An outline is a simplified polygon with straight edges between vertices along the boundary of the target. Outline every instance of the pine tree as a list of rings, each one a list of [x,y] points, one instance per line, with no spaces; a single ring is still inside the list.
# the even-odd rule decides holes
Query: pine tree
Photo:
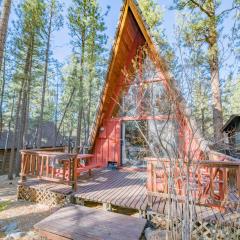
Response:
[[[89,133],[92,103],[92,95],[93,81],[97,73],[102,67],[97,67],[102,61],[104,46],[106,43],[106,37],[103,33],[105,30],[105,26],[103,20],[104,15],[101,15],[101,10],[96,0],[73,0],[73,6],[69,10],[69,20],[72,39],[72,43],[74,52],[78,59],[79,64],[78,71],[79,81],[74,84],[77,90],[78,114],[77,119],[77,133],[76,146],[79,147],[81,142],[81,136],[85,135],[84,136],[84,141],[86,142]],[[85,126],[86,130],[83,135],[82,128],[83,123]],[[89,94],[86,97],[86,91]]]
[[[97,76],[104,76],[104,70],[101,66],[106,62],[105,59],[104,54],[106,51],[105,46],[107,42],[107,38],[104,32],[106,29],[104,20],[104,16],[106,16],[110,8],[108,6],[107,12],[102,16],[101,10],[98,3],[94,0],[92,0],[92,6],[90,14],[90,32],[89,37],[87,41],[87,46],[86,50],[87,58],[88,80],[87,89],[88,87],[88,94],[87,99],[88,103],[86,117],[86,126],[85,143],[86,145],[90,133],[90,129],[93,118],[93,111],[96,111],[96,103],[93,107],[93,99],[97,100],[100,93],[101,85],[101,79]]]
[[[61,11],[62,7],[56,0],[52,0],[48,3],[45,24],[47,26],[45,32],[44,30],[44,34],[46,38],[45,61],[44,66],[44,73],[42,86],[41,107],[39,116],[38,120],[37,139],[37,148],[41,148],[42,130],[43,118],[45,106],[46,90],[47,80],[48,76],[49,64],[51,44],[51,39],[53,31],[55,31],[59,30],[62,25],[62,18]]]
[[[82,118],[84,105],[83,100],[83,83],[85,76],[85,65],[86,43],[87,39],[89,36],[89,32],[90,24],[88,20],[89,17],[90,7],[89,1],[85,0],[73,0],[73,5],[69,10],[69,19],[71,34],[73,38],[72,42],[76,52],[79,52],[80,71],[79,78],[79,84],[77,84],[78,99],[79,103],[78,116],[77,133],[76,148],[80,147],[81,134],[82,124]]]
[[[16,174],[18,175],[20,168],[20,161],[19,150],[25,148],[27,143],[26,138],[29,125],[29,114],[31,94],[32,86],[37,76],[39,69],[39,64],[41,45],[41,36],[43,28],[43,18],[45,7],[43,0],[25,0],[19,7],[18,15],[19,19],[17,23],[15,24],[17,33],[15,36],[15,43],[17,46],[16,57],[16,61],[18,64],[14,77],[18,92],[17,108],[15,115],[14,134],[11,151],[9,173],[8,177],[12,180],[14,168],[14,154],[15,148],[17,145],[16,166]]]
[[[196,41],[206,45],[208,50],[207,58],[210,74],[210,79],[212,94],[213,118],[214,137],[216,141],[221,141],[222,137],[221,129],[223,125],[223,114],[222,105],[220,84],[219,67],[219,45],[218,47],[219,32],[218,28],[220,25],[226,13],[231,10],[238,6],[237,5],[230,9],[217,14],[217,10],[220,6],[220,1],[209,0],[205,1],[199,0],[192,0],[188,1],[182,0],[174,0],[175,4],[180,11],[184,9],[190,9],[193,17],[193,21],[189,24],[188,29],[185,33],[185,40],[190,43]]]
[[[4,50],[6,38],[8,26],[9,17],[11,8],[11,0],[4,0],[3,5],[3,10],[1,11],[0,28],[0,73],[2,68],[3,56]]]
[[[164,17],[163,11],[160,6],[158,2],[155,0],[138,0],[138,3],[140,8],[147,23],[156,46],[158,46],[159,51],[161,56],[163,56],[165,60],[167,60],[169,64],[171,64],[174,58],[172,50],[169,44],[168,43],[163,26],[163,15]]]

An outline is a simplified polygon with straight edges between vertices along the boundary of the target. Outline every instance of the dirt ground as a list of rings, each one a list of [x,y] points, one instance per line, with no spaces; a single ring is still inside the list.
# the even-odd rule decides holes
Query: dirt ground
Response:
[[[37,240],[41,238],[38,235],[33,229],[34,224],[35,224],[51,214],[52,212],[56,211],[56,208],[50,208],[49,206],[43,205],[22,201],[17,201],[16,193],[17,187],[17,183],[18,179],[15,179],[12,181],[7,180],[7,176],[0,176],[0,239],[10,240],[10,239],[33,240]]]

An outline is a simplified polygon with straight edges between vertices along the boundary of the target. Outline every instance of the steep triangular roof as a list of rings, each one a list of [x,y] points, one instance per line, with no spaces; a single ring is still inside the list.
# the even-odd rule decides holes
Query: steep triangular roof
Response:
[[[170,92],[174,95],[182,112],[193,130],[195,140],[198,141],[200,147],[205,153],[210,151],[207,141],[202,137],[201,133],[198,129],[196,122],[191,116],[191,112],[188,108],[177,86],[176,82],[172,76],[168,68],[168,64],[166,62],[160,55],[156,46],[155,45],[150,33],[149,28],[136,1],[134,0],[125,0],[122,8],[114,43],[112,49],[110,57],[108,69],[99,105],[96,114],[95,120],[90,134],[89,143],[91,147],[94,145],[98,130],[100,127],[104,118],[113,112],[109,107],[110,99],[114,96],[111,96],[113,88],[117,83],[119,78],[122,73],[121,71],[127,63],[123,61],[124,52],[127,53],[135,47],[145,44],[154,56],[154,62],[161,73],[164,80],[167,84]],[[138,35],[138,42],[134,44],[135,35]]]

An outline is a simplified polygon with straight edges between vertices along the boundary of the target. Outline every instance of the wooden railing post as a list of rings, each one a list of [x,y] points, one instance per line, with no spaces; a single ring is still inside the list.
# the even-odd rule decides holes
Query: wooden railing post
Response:
[[[236,179],[237,183],[236,184],[239,197],[240,197],[240,167],[239,165],[236,169]]]
[[[69,159],[69,182],[71,182],[72,190],[75,191],[77,190],[77,155],[75,156],[71,156]]]
[[[72,187],[75,192],[77,191],[77,162],[78,160],[76,155],[73,159],[73,187]]]
[[[23,152],[21,152],[21,169],[20,178],[20,182],[22,182],[26,181],[26,175],[25,171],[26,167],[26,154]]]

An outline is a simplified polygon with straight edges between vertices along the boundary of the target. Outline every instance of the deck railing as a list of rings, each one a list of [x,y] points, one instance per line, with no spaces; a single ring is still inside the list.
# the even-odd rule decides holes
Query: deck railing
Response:
[[[229,198],[231,193],[234,192],[235,196],[240,197],[240,162],[220,161],[210,161],[208,160],[204,161],[192,162],[188,168],[186,163],[184,163],[180,160],[175,161],[171,165],[169,160],[165,159],[152,159],[148,159],[147,164],[147,172],[148,176],[147,181],[147,188],[149,195],[149,204],[151,206],[152,196],[160,194],[166,196],[170,194],[176,198],[176,197],[180,200],[186,200],[187,187],[192,199],[197,203],[206,205],[219,206],[231,202]]]
[[[77,170],[77,154],[71,154],[62,152],[58,152],[52,151],[57,149],[45,149],[43,150],[36,149],[32,150],[21,150],[21,177],[20,181],[23,182],[27,180],[27,176],[41,179],[49,181],[55,182],[72,185],[73,189],[76,189],[77,183],[76,168]]]

